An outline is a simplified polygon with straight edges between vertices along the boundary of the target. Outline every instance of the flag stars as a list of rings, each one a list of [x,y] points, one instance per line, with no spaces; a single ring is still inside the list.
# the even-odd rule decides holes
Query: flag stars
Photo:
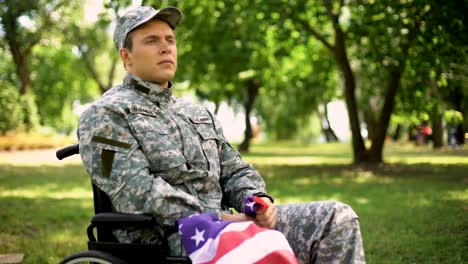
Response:
[[[255,204],[255,202],[248,202],[247,201],[246,206],[250,208],[250,210],[254,211],[254,208],[253,208]]]
[[[197,247],[199,243],[206,240],[204,238],[203,236],[205,232],[205,231],[203,228],[200,232],[197,227],[196,229],[195,227],[195,232],[196,232],[194,236],[191,237],[192,240],[196,240],[195,241]]]

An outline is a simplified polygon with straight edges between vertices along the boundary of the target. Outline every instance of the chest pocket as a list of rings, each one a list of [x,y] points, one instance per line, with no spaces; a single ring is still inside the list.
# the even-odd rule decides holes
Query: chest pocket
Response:
[[[182,151],[181,153],[175,131],[172,131],[170,126],[164,117],[146,109],[130,109],[129,122],[136,138],[138,142],[149,162],[151,167],[151,171],[157,172],[160,171],[166,171],[186,163]]]
[[[208,117],[191,117],[190,119],[195,129],[198,133],[200,137],[200,143],[202,147],[204,154],[209,166],[209,170],[215,175],[219,175],[220,173],[219,155],[218,148],[218,141],[219,139],[217,133],[215,132],[213,124],[211,118],[207,116]]]

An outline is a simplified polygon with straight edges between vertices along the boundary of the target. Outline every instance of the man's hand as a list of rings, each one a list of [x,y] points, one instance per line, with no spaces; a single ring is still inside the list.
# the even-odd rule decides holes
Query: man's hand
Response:
[[[222,220],[231,221],[235,221],[239,222],[244,221],[255,221],[255,218],[252,217],[247,215],[244,213],[232,214],[222,213],[221,212],[220,217]]]
[[[261,197],[261,198],[268,206],[268,208],[264,210],[257,210],[256,213],[255,222],[260,226],[265,228],[274,229],[276,225],[277,217],[277,209],[276,205],[272,203],[268,197]]]

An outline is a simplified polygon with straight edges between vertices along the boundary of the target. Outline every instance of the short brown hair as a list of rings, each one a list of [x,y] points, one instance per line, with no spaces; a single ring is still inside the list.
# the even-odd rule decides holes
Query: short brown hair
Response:
[[[132,49],[132,36],[133,30],[129,32],[126,37],[124,42],[123,47],[124,48],[128,49],[130,52]]]

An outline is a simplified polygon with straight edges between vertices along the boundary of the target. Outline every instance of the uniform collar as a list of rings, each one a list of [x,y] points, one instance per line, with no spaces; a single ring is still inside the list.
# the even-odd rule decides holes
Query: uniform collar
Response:
[[[151,101],[157,104],[158,106],[163,107],[167,106],[170,103],[172,95],[173,86],[171,82],[168,83],[168,88],[163,87],[153,82],[145,81],[138,77],[132,74],[127,72],[127,74],[124,79],[124,84],[142,93]]]

